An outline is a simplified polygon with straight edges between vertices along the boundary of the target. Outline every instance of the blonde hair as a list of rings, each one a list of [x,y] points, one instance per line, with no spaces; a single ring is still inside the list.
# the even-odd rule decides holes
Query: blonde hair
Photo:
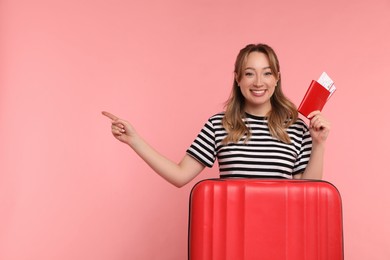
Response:
[[[271,98],[271,104],[272,108],[267,116],[269,129],[272,136],[285,143],[290,143],[291,141],[286,130],[289,126],[297,120],[298,114],[296,107],[283,93],[281,88],[280,67],[278,59],[273,49],[267,45],[263,44],[248,44],[245,48],[241,49],[236,59],[234,72],[237,75],[233,83],[233,87],[229,98],[225,104],[225,114],[222,123],[228,134],[223,141],[223,143],[237,142],[244,136],[247,141],[251,135],[250,130],[242,120],[245,116],[245,112],[244,107],[245,103],[245,99],[241,92],[237,82],[242,78],[243,72],[243,68],[247,60],[248,55],[253,52],[257,52],[264,53],[268,58],[270,67],[273,75],[277,78],[279,78],[273,94]]]

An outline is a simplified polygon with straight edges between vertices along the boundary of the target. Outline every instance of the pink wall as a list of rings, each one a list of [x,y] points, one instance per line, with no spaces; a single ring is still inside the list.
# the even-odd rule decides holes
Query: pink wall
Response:
[[[108,110],[130,120],[157,149],[178,161],[208,116],[221,110],[230,90],[234,58],[238,50],[249,42],[265,42],[274,47],[280,57],[285,92],[298,104],[311,80],[317,78],[325,69],[337,83],[338,91],[323,111],[333,123],[326,156],[326,179],[338,186],[343,198],[346,259],[390,259],[390,250],[388,243],[390,211],[388,207],[390,199],[388,162],[389,158],[388,81],[390,54],[389,47],[390,4],[388,0],[315,2],[307,0],[295,1],[196,1],[189,3],[180,0],[158,1],[97,1],[1,0],[0,6],[0,260],[41,259],[186,259],[188,198],[191,187],[199,179],[217,177],[217,168],[207,170],[185,188],[177,189],[158,177],[129,149],[111,138],[109,122],[99,114],[101,110]]]

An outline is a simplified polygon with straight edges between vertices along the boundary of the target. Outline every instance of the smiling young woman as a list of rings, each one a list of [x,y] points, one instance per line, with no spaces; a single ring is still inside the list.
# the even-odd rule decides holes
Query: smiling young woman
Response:
[[[118,140],[127,144],[157,173],[171,183],[178,187],[183,186],[194,178],[206,167],[212,167],[217,159],[221,177],[257,177],[322,179],[325,143],[330,130],[330,124],[319,111],[314,111],[308,116],[311,120],[309,127],[299,118],[296,106],[282,93],[280,68],[277,56],[272,48],[264,44],[251,44],[240,50],[235,63],[235,77],[232,90],[224,111],[211,116],[193,142],[180,162],[176,163],[165,157],[148,144],[135,130],[130,123],[107,112],[102,113],[112,120],[111,132]]]
[[[237,57],[235,65],[235,79],[230,97],[226,104],[226,110],[223,122],[224,127],[229,129],[229,124],[231,129],[226,140],[235,142],[244,134],[249,135],[251,134],[242,120],[246,113],[268,117],[268,126],[272,135],[284,142],[289,142],[290,140],[285,130],[287,126],[298,118],[298,113],[296,107],[284,94],[281,88],[280,67],[278,59],[273,49],[267,45],[263,44],[250,44],[241,50]],[[266,93],[258,99],[257,103],[251,102],[256,96],[248,95],[245,90],[251,87],[253,91],[262,89]]]

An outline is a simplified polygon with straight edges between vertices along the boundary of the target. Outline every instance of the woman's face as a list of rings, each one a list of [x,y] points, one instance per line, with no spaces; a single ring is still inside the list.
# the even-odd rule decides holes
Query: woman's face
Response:
[[[236,79],[240,88],[241,92],[245,99],[245,112],[259,116],[265,116],[271,109],[271,98],[274,92],[278,79],[273,74],[267,57],[264,53],[258,52],[251,52],[247,58],[246,64],[244,64],[241,78],[239,82],[236,74]]]

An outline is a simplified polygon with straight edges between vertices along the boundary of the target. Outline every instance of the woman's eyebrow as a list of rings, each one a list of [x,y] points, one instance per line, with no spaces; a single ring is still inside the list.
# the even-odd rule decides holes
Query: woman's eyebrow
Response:
[[[244,68],[244,70],[250,69],[253,70],[257,70],[255,68],[251,67],[248,67]],[[271,67],[269,66],[265,67],[263,67],[262,70],[271,69]]]

